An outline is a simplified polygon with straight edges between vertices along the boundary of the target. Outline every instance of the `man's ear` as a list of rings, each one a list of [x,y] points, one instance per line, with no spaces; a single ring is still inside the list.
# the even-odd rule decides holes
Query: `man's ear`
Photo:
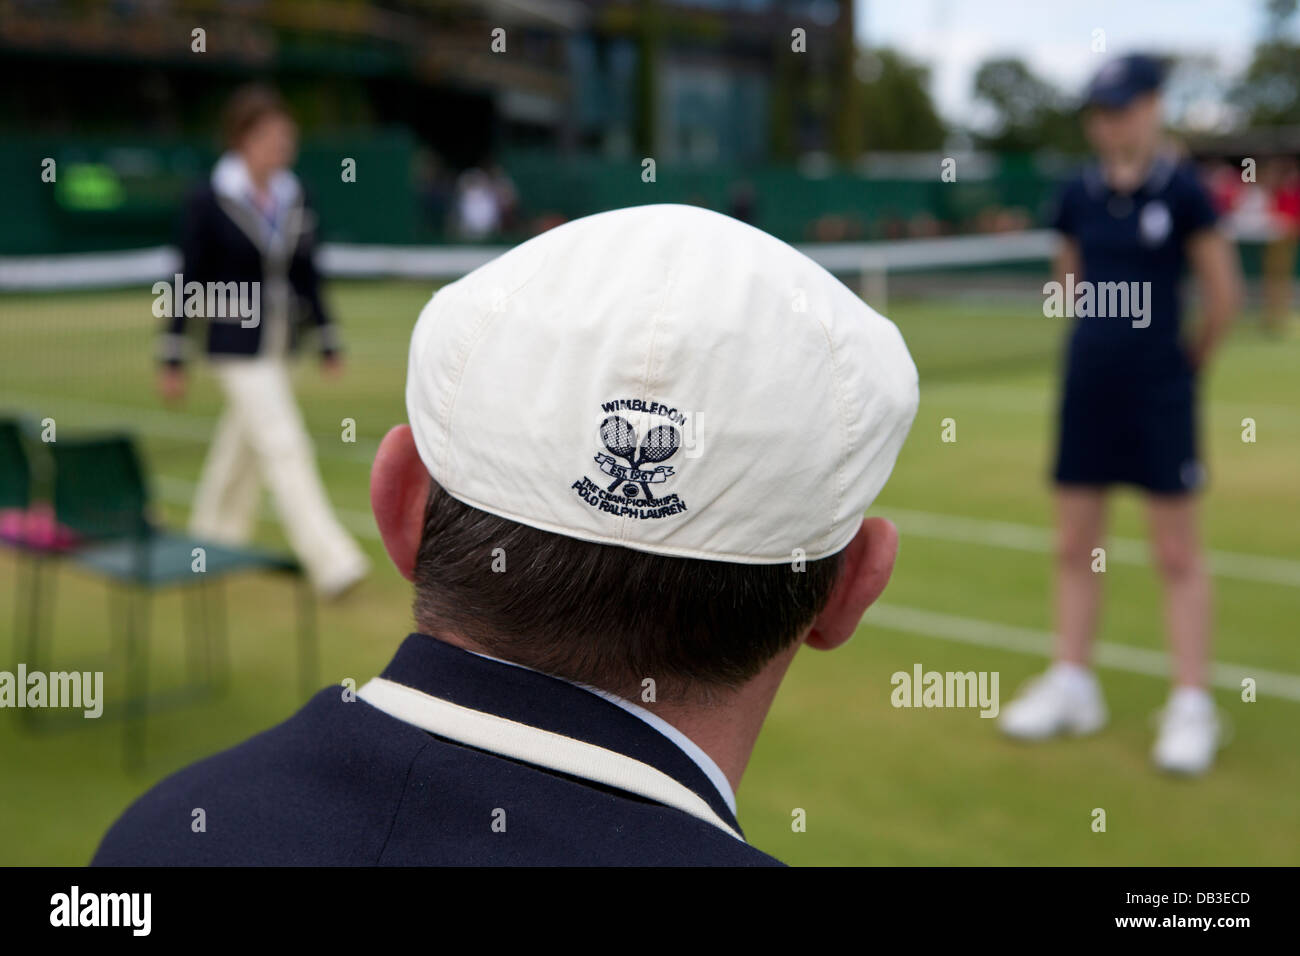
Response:
[[[422,534],[425,511],[432,480],[418,454],[410,427],[404,424],[393,427],[380,443],[371,472],[370,495],[372,510],[388,555],[402,575],[410,581],[413,577],[415,561]]]
[[[898,548],[898,531],[891,521],[881,518],[866,518],[847,547],[840,575],[826,606],[815,620],[803,643],[820,650],[831,650],[847,642],[856,629],[863,615],[884,590],[891,576]]]

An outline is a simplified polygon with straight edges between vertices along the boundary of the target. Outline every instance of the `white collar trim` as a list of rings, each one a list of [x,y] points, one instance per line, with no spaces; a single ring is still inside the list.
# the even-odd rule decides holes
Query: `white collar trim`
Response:
[[[705,773],[724,800],[734,816],[737,812],[735,795],[726,776],[712,759],[686,735],[661,717],[633,702],[593,686],[561,678],[557,678],[601,697],[639,718],[675,743]],[[543,673],[518,663],[498,658],[464,648],[460,648],[479,657],[538,673]]]

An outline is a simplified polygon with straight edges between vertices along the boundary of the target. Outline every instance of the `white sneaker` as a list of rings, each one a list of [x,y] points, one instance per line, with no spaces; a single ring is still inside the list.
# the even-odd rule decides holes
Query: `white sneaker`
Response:
[[[1065,733],[1076,735],[1090,734],[1101,729],[1107,721],[1107,712],[1098,681],[1091,671],[1078,665],[1057,663],[1041,676],[1030,681],[1016,698],[1002,710],[997,723],[1004,734],[1022,740],[1041,740]]]
[[[1181,688],[1174,692],[1165,708],[1160,713],[1160,727],[1152,753],[1153,762],[1162,770],[1173,773],[1196,775],[1206,772],[1212,764],[1222,738],[1220,723],[1211,694],[1198,688]]]

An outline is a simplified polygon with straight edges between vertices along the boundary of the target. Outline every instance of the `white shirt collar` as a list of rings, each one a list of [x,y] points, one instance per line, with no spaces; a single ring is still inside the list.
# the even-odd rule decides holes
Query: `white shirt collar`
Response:
[[[233,150],[222,154],[212,171],[211,182],[214,191],[220,196],[252,207],[251,198],[253,189],[251,178],[242,156]],[[268,189],[275,201],[283,208],[295,203],[301,192],[301,186],[296,176],[291,170],[283,169],[273,173],[268,184]]]
[[[675,743],[705,773],[728,806],[734,817],[737,813],[735,795],[726,776],[712,759],[686,735],[664,719],[635,703],[593,686],[561,678],[556,678],[601,697],[639,718]],[[479,657],[538,673],[543,673],[523,665],[464,648],[460,648]]]
[[[1144,189],[1153,194],[1162,191],[1178,164],[1178,156],[1169,148],[1162,148],[1155,155],[1143,181],[1133,192],[1137,192]],[[1095,196],[1103,196],[1109,187],[1098,159],[1084,168],[1084,182],[1090,193]]]

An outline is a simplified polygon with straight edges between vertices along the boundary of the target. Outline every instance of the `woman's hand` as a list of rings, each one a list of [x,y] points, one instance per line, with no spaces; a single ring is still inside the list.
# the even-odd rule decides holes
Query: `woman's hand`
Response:
[[[1240,307],[1242,298],[1239,260],[1235,249],[1223,234],[1214,229],[1205,229],[1192,236],[1187,245],[1190,262],[1201,291],[1203,319],[1188,351],[1188,359],[1194,372],[1202,371]]]
[[[158,392],[166,402],[175,402],[184,398],[186,390],[186,380],[185,373],[182,368],[174,366],[165,366],[158,372],[157,383]]]

